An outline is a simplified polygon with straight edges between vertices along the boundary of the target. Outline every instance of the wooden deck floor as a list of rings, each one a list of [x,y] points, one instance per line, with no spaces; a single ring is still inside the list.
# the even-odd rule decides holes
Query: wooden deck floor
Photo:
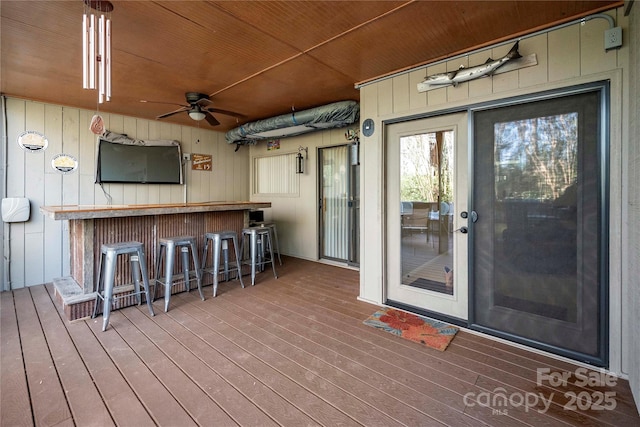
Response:
[[[550,368],[551,372],[575,373],[575,366],[461,331],[444,353],[430,349],[361,324],[377,307],[356,300],[359,285],[358,272],[287,257],[276,281],[268,271],[259,275],[255,286],[241,289],[238,282],[222,283],[217,298],[211,298],[212,287],[205,287],[207,301],[201,301],[195,293],[173,295],[169,312],[163,313],[161,299],[154,304],[156,317],[149,317],[145,305],[113,311],[108,331],[101,332],[102,318],[67,322],[54,301],[51,286],[37,286],[1,294],[1,426],[140,426],[151,425],[174,426],[298,426],[309,425],[424,426],[439,425],[462,426],[489,425],[493,426],[640,425],[638,414],[626,381],[618,379],[612,387],[580,387],[572,374],[566,386],[550,387],[547,381],[537,385],[536,369]],[[578,404],[570,398],[582,394],[582,406],[600,399],[603,406],[573,410],[567,408]],[[540,396],[553,401],[546,410]],[[603,401],[604,391],[613,399]]]

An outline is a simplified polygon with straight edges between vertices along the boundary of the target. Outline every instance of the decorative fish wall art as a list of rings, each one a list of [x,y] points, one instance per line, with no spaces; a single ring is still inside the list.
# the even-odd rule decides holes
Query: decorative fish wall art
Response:
[[[435,74],[427,77],[424,81],[418,84],[418,91],[421,92],[432,89],[451,85],[455,87],[460,83],[470,81],[478,78],[492,76],[497,69],[509,62],[522,57],[518,51],[519,45],[518,40],[506,55],[496,60],[489,58],[484,64],[468,68],[462,66],[457,70],[449,72]]]

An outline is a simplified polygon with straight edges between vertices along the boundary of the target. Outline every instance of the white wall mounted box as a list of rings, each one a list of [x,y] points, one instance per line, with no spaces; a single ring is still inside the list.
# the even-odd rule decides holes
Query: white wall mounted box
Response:
[[[1,208],[2,220],[5,222],[24,222],[29,220],[30,214],[30,204],[28,198],[3,198],[1,204]]]

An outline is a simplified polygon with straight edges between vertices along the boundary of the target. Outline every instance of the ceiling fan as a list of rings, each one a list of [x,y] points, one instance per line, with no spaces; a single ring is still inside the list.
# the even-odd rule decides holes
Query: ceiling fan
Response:
[[[247,117],[241,114],[207,106],[213,104],[208,95],[196,92],[188,92],[184,94],[188,105],[165,102],[142,100],[139,102],[168,104],[182,106],[179,109],[157,116],[156,119],[160,119],[183,112],[187,112],[190,117],[196,121],[200,121],[204,119],[212,126],[216,126],[221,123],[210,113],[215,113],[222,114],[242,119]]]

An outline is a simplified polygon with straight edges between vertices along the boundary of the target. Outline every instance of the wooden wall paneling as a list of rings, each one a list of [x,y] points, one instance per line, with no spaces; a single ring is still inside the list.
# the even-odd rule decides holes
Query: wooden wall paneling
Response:
[[[72,108],[61,108],[54,106],[48,106],[48,110],[53,114],[58,111],[61,116],[62,138],[62,152],[76,158],[79,164],[87,161],[80,156],[80,135],[79,110]],[[77,170],[63,176],[62,199],[62,204],[79,204],[79,184],[80,178],[79,171]],[[86,127],[90,126],[87,122]]]
[[[137,195],[137,189],[140,184],[119,184],[123,191],[122,196],[119,202],[114,199],[114,204],[138,204]],[[131,137],[136,139],[140,139],[137,134],[138,130],[138,119],[131,117],[124,117],[123,120],[124,127],[123,129],[123,133]]]
[[[51,160],[57,154],[63,152],[64,130],[64,113],[62,108],[49,105],[46,105],[45,127],[47,136],[49,140],[49,146],[44,155],[44,195],[40,205],[59,204],[63,198],[63,175],[54,170],[51,166]],[[43,232],[40,241],[31,242],[37,246],[36,251],[42,250],[42,279],[56,277],[60,277],[62,273],[62,261],[69,250],[62,247],[60,236],[67,236],[62,234],[64,230],[62,223],[54,223],[48,220],[36,209],[32,214],[37,216],[43,225]],[[32,258],[27,262],[34,267],[39,265]],[[35,281],[30,284],[42,283],[42,281]]]
[[[244,156],[240,152],[236,153],[229,149],[228,145],[224,137],[224,133],[221,133],[211,134],[206,143],[210,145],[210,152],[212,156],[212,168],[211,173],[205,174],[205,178],[208,183],[209,189],[209,200],[218,200],[222,199],[231,200],[238,200],[239,193],[237,187],[242,184],[238,179],[244,170],[248,175],[248,170],[241,168],[236,170],[236,161]],[[249,150],[249,147],[243,147],[239,149],[244,151],[245,155]],[[249,198],[248,193],[244,199]],[[233,155],[238,153],[238,156]]]
[[[426,92],[427,96],[427,103],[429,107],[445,104],[447,99],[447,91],[446,87],[444,88],[436,89]],[[447,71],[447,67],[446,63],[441,63],[426,68],[426,77],[434,74],[443,73]]]
[[[93,202],[88,204],[105,204],[107,201],[106,197],[102,188],[99,184],[95,184],[95,166],[96,158],[94,157],[94,164],[93,177],[91,181],[93,184]],[[102,114],[105,129],[111,130],[111,115],[107,114]],[[97,138],[93,137],[86,136],[87,140],[92,140],[94,148],[94,156],[97,156]],[[87,133],[93,135],[89,129],[86,130],[90,133]],[[89,115],[88,120],[90,120],[91,115]],[[91,112],[84,110],[85,111],[91,114]],[[103,188],[107,189],[108,185]],[[89,185],[88,183],[85,185]]]
[[[629,146],[629,154],[627,158],[629,172],[628,183],[640,183],[640,39],[640,9],[637,4],[628,2],[630,9],[629,21],[628,26],[633,29],[627,36],[630,54],[629,62],[630,124],[629,134],[631,142]],[[634,394],[636,404],[640,404],[640,367],[637,362],[637,356],[640,352],[640,337],[637,333],[637,325],[640,320],[640,286],[630,287],[628,292],[623,299],[622,312],[626,321],[622,323],[628,326],[623,330],[626,346],[623,356],[623,366],[626,366],[625,372],[629,372],[629,381]],[[637,224],[640,219],[640,186],[629,185],[629,224]],[[628,231],[628,259],[640,259],[640,231],[637,226],[629,226]],[[636,278],[640,276],[640,264],[630,262],[627,277]]]
[[[41,260],[43,256],[42,250],[43,228],[43,220],[37,209],[44,202],[45,172],[46,163],[45,158],[45,152],[40,151],[35,153],[24,153],[24,196],[30,200],[31,210],[29,221],[23,223],[23,234],[15,234],[12,239],[12,243],[19,239],[16,249],[12,248],[11,258],[17,262],[12,264],[11,272],[17,269],[16,273],[23,269],[22,276],[24,285],[42,283],[43,272],[42,265],[33,264],[33,260]],[[45,105],[37,102],[26,102],[26,130],[40,131],[46,136],[45,121]]]
[[[159,198],[161,185],[157,184],[148,184],[148,204],[160,204]],[[148,136],[150,140],[156,140],[163,139],[161,136],[161,122],[157,121],[149,121],[149,131]]]
[[[393,113],[393,84],[392,79],[386,79],[377,84],[378,90],[378,114],[381,116],[385,116]]]
[[[395,113],[408,111],[410,107],[410,98],[409,75],[405,73],[398,76],[392,77],[393,101],[393,112]]]
[[[162,185],[167,188],[163,191],[168,200],[161,202],[164,203],[179,203],[184,201],[184,189],[183,185]],[[172,126],[169,130],[170,134],[168,139],[180,141],[182,144],[183,140],[183,130],[184,126]]]
[[[491,79],[493,86],[493,93],[496,94],[508,91],[518,89],[518,72],[509,72],[505,73],[494,75]],[[491,49],[491,58],[495,59],[500,58],[506,55],[513,45],[510,43]]]
[[[106,192],[111,198],[112,204],[123,204],[124,189],[122,184],[102,184]],[[106,114],[102,116],[108,115],[110,122],[110,127],[106,129],[112,132],[119,133],[125,133],[124,122],[124,116],[113,114]],[[104,204],[108,204],[107,196],[103,194],[102,199]]]
[[[231,153],[233,160],[233,171],[231,175],[233,179],[235,191],[234,190],[233,198],[238,200],[249,199],[251,194],[250,185],[250,173],[249,171],[251,167],[250,160],[250,151],[248,147],[240,147],[238,151],[235,151],[236,146],[232,144],[228,144],[223,134],[218,137],[218,144],[225,147],[225,151]],[[244,168],[239,166],[244,164],[244,165],[248,165]]]
[[[243,151],[246,153],[250,151],[248,147],[241,147],[238,152],[234,152],[230,147],[236,148],[226,142],[222,133],[212,142],[216,147],[216,154],[213,160],[213,173],[210,178],[211,184],[211,197],[215,200],[223,198],[234,200],[239,196],[236,192],[235,188],[237,182],[242,182],[241,169],[236,171],[235,164],[236,159],[246,157],[239,153]]]
[[[361,136],[361,188],[361,233],[360,250],[362,266],[360,273],[360,297],[370,301],[381,302],[382,294],[382,267],[383,255],[382,251],[381,220],[383,216],[382,199],[382,184],[383,180],[381,167],[383,158],[382,151],[382,143],[384,130],[380,118],[379,100],[380,96],[378,83],[361,87],[360,105],[361,109],[360,122],[368,118],[374,119],[375,133],[370,137]]]
[[[191,162],[189,162],[185,165],[183,165],[183,170],[185,182],[187,183],[187,187],[180,186],[182,190],[183,196],[185,189],[187,195],[186,200],[187,202],[196,201],[197,193],[196,187],[198,186],[198,182],[194,180],[194,175],[191,169]],[[192,153],[191,140],[191,128],[187,127],[181,127],[181,133],[179,138],[174,138],[180,141],[181,147],[183,153]],[[174,192],[172,189],[172,197],[174,196]]]
[[[11,112],[7,127],[7,146],[8,150],[7,157],[7,177],[6,181],[7,189],[7,195],[10,197],[24,197],[24,191],[25,157],[26,153],[20,149],[17,142],[17,138],[26,128],[25,118],[26,112],[26,101],[17,99],[7,98],[7,110]]]
[[[616,67],[617,61],[617,50],[615,49],[606,52],[604,48],[604,32],[610,27],[606,19],[592,19],[581,25],[580,40],[581,75],[587,75],[610,70]]]
[[[421,82],[425,79],[426,75],[426,68],[420,68],[422,69],[415,70],[409,73],[409,109],[412,110],[418,109],[422,109],[426,108],[427,104],[427,96],[426,92],[418,92],[417,88],[417,84]]]
[[[518,74],[519,86],[521,88],[535,86],[548,82],[548,71],[549,67],[548,52],[548,34],[541,34],[534,37],[528,38],[520,43],[520,54],[524,56],[535,52],[537,60],[537,66],[528,67],[517,70],[514,74]]]
[[[469,82],[465,82],[457,85],[458,86],[447,86],[446,88],[447,102],[455,102],[464,100],[468,99],[469,95]],[[462,66],[467,67],[475,65],[469,62],[468,56],[464,56],[455,60],[446,61],[447,71],[454,71],[458,70]]]
[[[14,288],[51,281],[55,277],[69,276],[69,246],[67,222],[47,219],[37,210],[43,205],[78,204],[106,204],[107,200],[99,185],[95,184],[95,161],[97,137],[89,130],[89,124],[94,111],[64,107],[17,99],[7,98],[8,123],[7,188],[9,197],[28,197],[33,202],[30,222],[11,224],[11,254],[4,255],[11,258],[11,281]],[[192,189],[203,201],[248,199],[248,188],[238,188],[247,184],[248,166],[248,149],[241,154],[233,153],[233,146],[227,146],[223,133],[202,129],[183,132],[192,136],[184,139],[187,145],[187,152],[209,152],[224,151],[227,157],[220,156],[224,174],[233,171],[241,182],[230,179],[225,187],[214,190],[206,172],[201,172],[201,185],[197,185]],[[105,184],[105,189],[112,197],[114,204],[152,203],[180,203],[183,199],[183,185]],[[177,125],[127,117],[101,112],[106,128],[112,132],[125,133],[134,138],[149,139],[175,139],[182,143],[183,128]],[[36,130],[44,133],[49,140],[49,147],[44,153],[26,153],[17,145],[17,136],[26,130]],[[60,153],[70,154],[78,158],[79,168],[74,174],[61,175],[50,167],[52,157]],[[196,148],[191,139],[200,137],[201,142]],[[222,150],[214,144],[221,140],[224,144]],[[244,197],[224,198],[230,194]]]
[[[136,122],[136,139],[149,140],[149,120],[137,119]],[[135,185],[135,189],[136,193],[135,198],[135,204],[149,204],[149,200],[148,185]]]
[[[580,56],[580,25],[575,25],[569,26],[550,33],[548,33],[548,78],[550,82],[559,81],[574,78],[580,76],[581,61]],[[539,67],[532,67],[537,69]]]
[[[490,78],[480,78],[469,82],[468,83],[468,90],[469,98],[471,99],[479,97],[488,96],[491,94],[493,88],[492,79]],[[490,50],[486,50],[468,56],[468,63],[472,66],[478,65],[484,63],[490,56]]]
[[[181,133],[180,126],[176,126],[174,127],[165,122],[161,122],[161,139],[174,140],[181,141]],[[171,203],[172,199],[172,195],[171,186],[169,185],[161,184],[159,191],[159,203],[162,204]]]
[[[98,187],[95,183],[96,157],[95,152],[96,143],[98,137],[90,131],[89,126],[93,114],[86,110],[79,110],[79,138],[80,142],[79,149],[79,158],[80,160],[78,169],[79,179],[79,185],[78,204],[95,204],[95,191],[94,187]]]
[[[236,174],[249,173],[247,167],[241,167],[237,162],[238,159],[245,156],[241,155],[237,156],[233,156],[227,159],[225,154],[227,153],[226,146],[227,144],[223,133],[218,132],[208,135],[207,142],[211,146],[212,164],[212,172],[206,175],[206,179],[209,189],[209,200],[213,201],[218,200],[223,197],[229,200],[238,200],[238,186],[242,185],[241,181],[236,181]],[[218,172],[222,168],[226,168],[225,181],[225,193],[219,191],[220,182],[216,179]],[[227,188],[227,180],[230,182],[231,192]],[[250,150],[245,146],[244,152],[245,154]],[[248,192],[243,199],[249,200]],[[248,158],[245,162],[248,167]],[[245,185],[249,185],[247,181]]]

